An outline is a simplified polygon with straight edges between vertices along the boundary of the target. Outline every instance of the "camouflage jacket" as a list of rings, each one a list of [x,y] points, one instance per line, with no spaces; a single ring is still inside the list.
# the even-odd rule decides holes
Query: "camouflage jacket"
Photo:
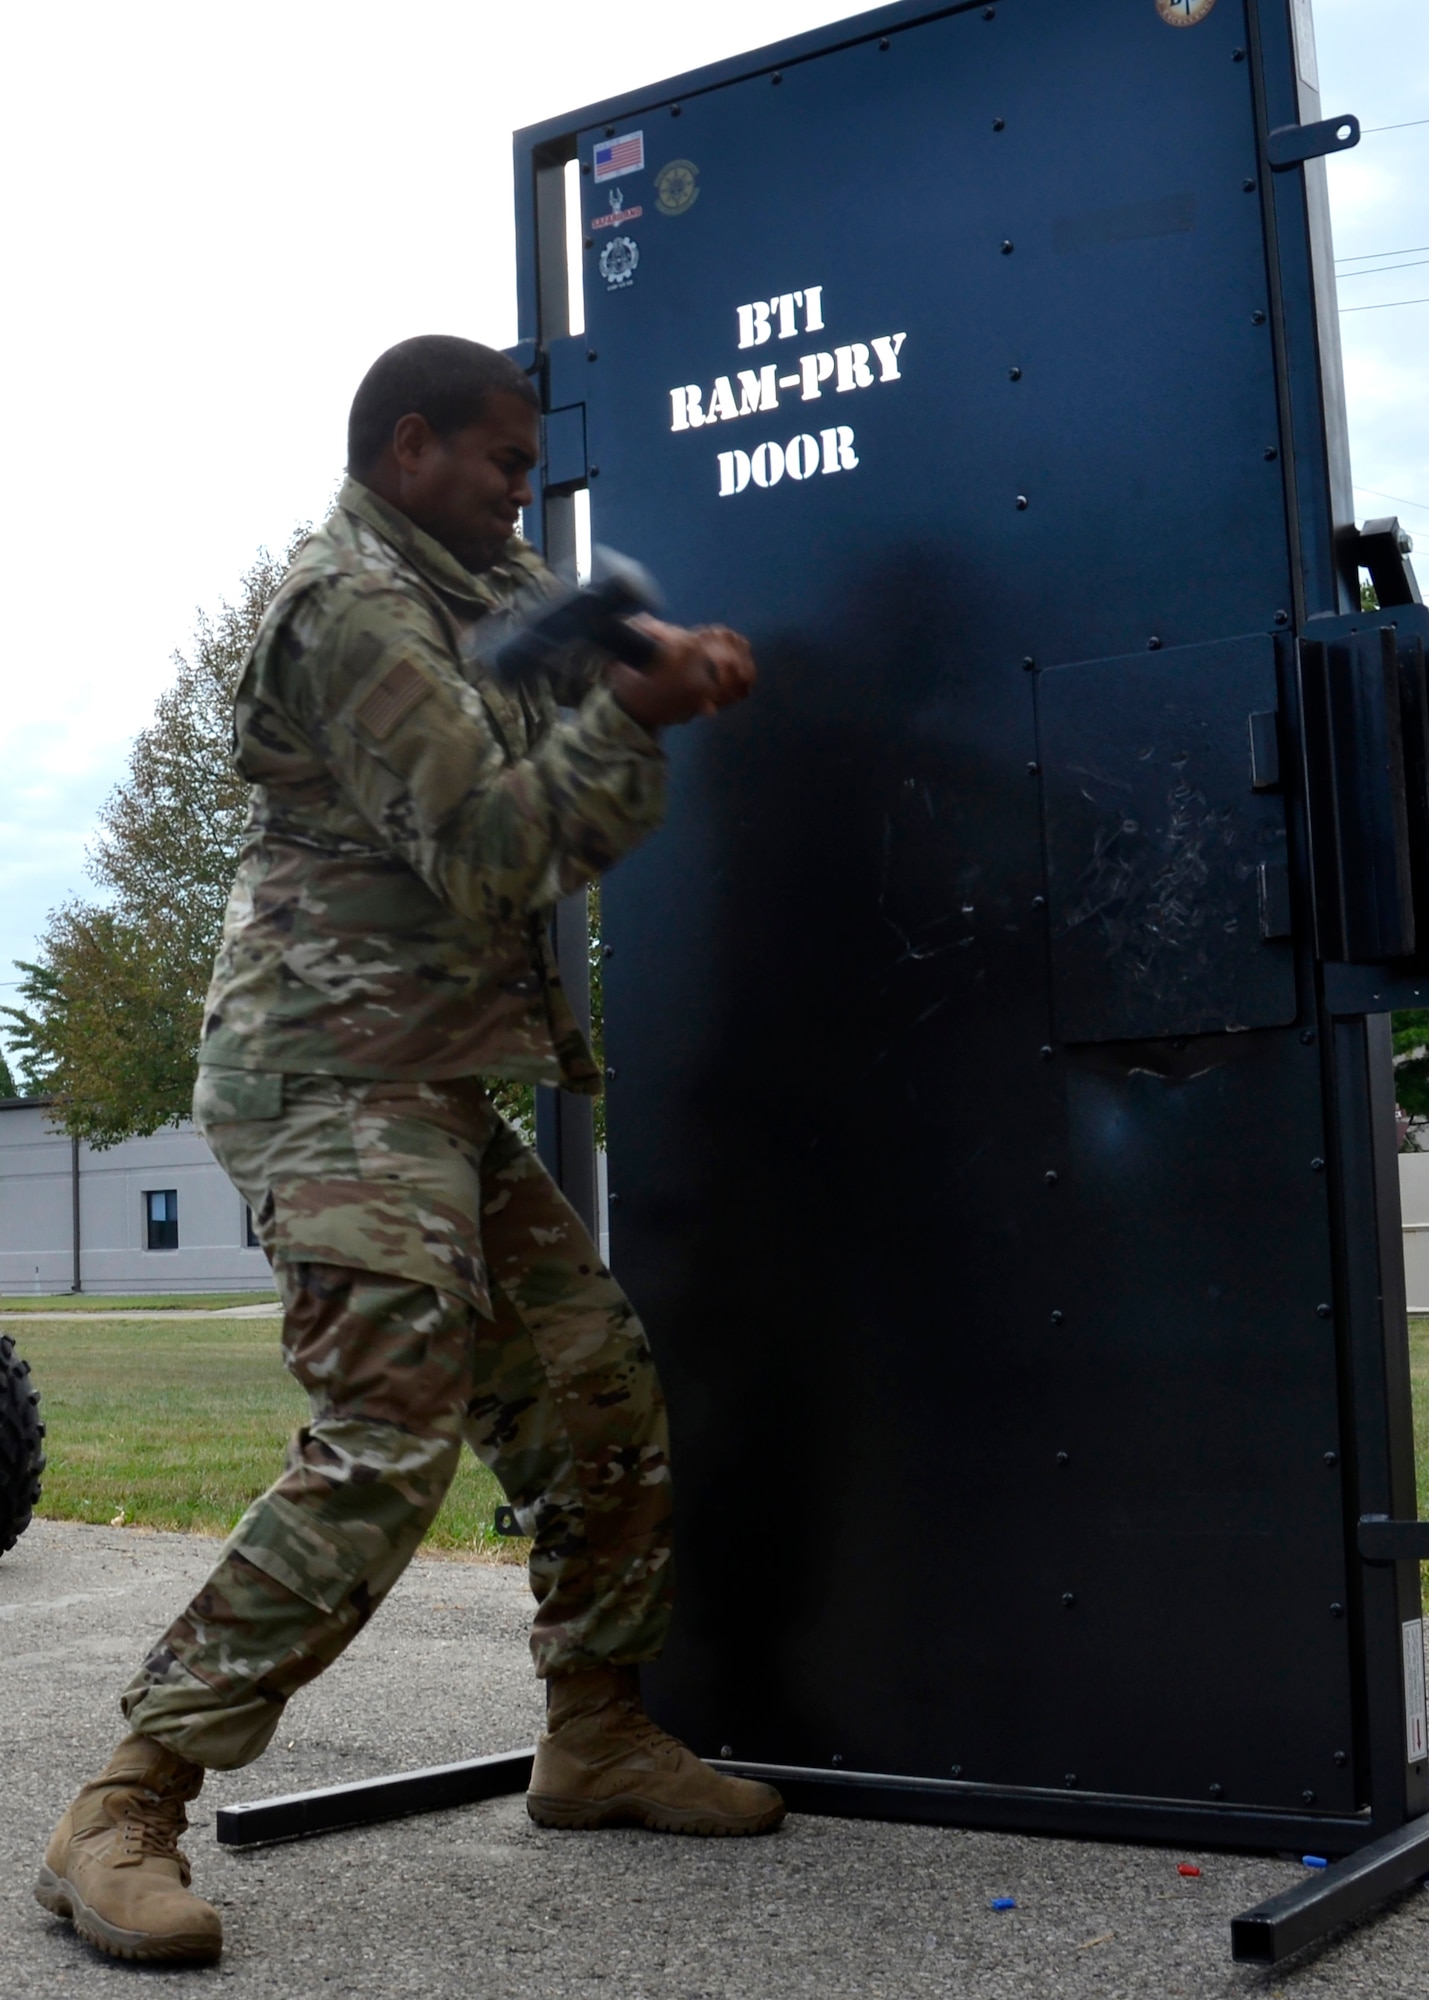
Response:
[[[503,687],[480,669],[474,643],[522,587],[546,591],[550,580],[534,551],[514,537],[497,566],[478,577],[367,488],[348,479],[328,522],[303,545],[264,619],[237,693],[233,757],[253,787],[250,817],[205,1008],[200,1063],[241,1069],[390,1078],[451,1078],[480,1073],[595,1093],[599,1077],[562,990],[547,940],[547,917],[559,897],[585,886],[659,824],[665,801],[665,759],[655,739],[614,702],[592,657],[566,686]]]

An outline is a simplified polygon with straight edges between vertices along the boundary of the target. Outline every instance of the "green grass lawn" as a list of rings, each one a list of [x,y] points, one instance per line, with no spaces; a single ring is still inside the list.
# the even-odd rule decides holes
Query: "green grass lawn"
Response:
[[[286,1440],[307,1412],[306,1398],[281,1365],[276,1322],[262,1319],[203,1322],[150,1320],[85,1324],[32,1323],[15,1329],[19,1351],[30,1361],[47,1428],[42,1517],[122,1525],[226,1534],[249,1503],[281,1470]],[[493,1475],[465,1452],[462,1467],[424,1546],[486,1560],[524,1560],[527,1543],[494,1535],[493,1512],[503,1497]]]
[[[276,1303],[276,1292],[268,1290],[246,1292],[107,1296],[103,1295],[64,1293],[22,1296],[0,1296],[0,1314],[19,1312],[74,1312],[97,1313],[124,1311],[218,1310],[263,1303]]]

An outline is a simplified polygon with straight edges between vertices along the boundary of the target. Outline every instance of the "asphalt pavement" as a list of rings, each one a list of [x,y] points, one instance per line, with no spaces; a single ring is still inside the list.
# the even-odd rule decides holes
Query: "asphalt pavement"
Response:
[[[1429,1986],[1429,1894],[1419,1890],[1273,1971],[1230,1962],[1229,1918],[1302,1877],[1295,1861],[801,1817],[766,1839],[706,1841],[634,1833],[564,1834],[533,1828],[518,1797],[262,1850],[218,1849],[212,1824],[216,1805],[519,1747],[534,1739],[542,1709],[525,1648],[528,1598],[520,1570],[420,1557],[342,1662],[292,1704],[274,1746],[258,1766],[209,1779],[187,1843],[198,1889],[222,1909],[227,1948],[215,1969],[160,1971],[103,1959],[32,1901],[31,1884],[49,1829],[78,1785],[102,1765],[122,1729],[114,1700],[137,1660],[205,1573],[216,1544],[200,1537],[38,1522],[0,1562],[0,1657],[7,1723],[0,1735],[0,1994],[34,2000],[131,2000],[148,1986],[172,2000],[206,1991],[225,2000],[406,1995],[445,2000],[845,2000],[845,1996],[958,1996],[958,2000],[1095,2000],[1423,1994]],[[1199,1879],[1179,1876],[1179,1862],[1200,1865]]]

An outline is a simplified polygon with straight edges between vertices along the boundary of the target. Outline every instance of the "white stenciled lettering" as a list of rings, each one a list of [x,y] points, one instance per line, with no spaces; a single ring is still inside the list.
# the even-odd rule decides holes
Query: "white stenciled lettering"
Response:
[[[784,451],[777,443],[770,441],[762,444],[751,454],[751,470],[754,483],[761,488],[771,488],[783,477],[785,467]]]
[[[777,307],[779,315],[778,338],[785,339],[797,337],[799,330],[795,315],[795,308],[803,303],[804,294],[801,290],[777,297],[769,301],[771,310]]]
[[[742,350],[767,343],[771,339],[773,331],[770,318],[770,307],[767,302],[755,301],[749,304],[738,306],[736,310],[739,330],[738,346]]]
[[[800,357],[801,393],[803,401],[817,399],[821,393],[820,385],[833,376],[835,367],[834,356],[826,351]]]
[[[766,490],[778,485],[785,476],[800,483],[819,474],[832,474],[855,469],[859,464],[852,427],[845,425],[827,428],[816,436],[806,433],[795,436],[784,446],[770,440],[761,444],[751,453],[735,450],[717,453],[718,497],[736,496],[752,485]]]
[[[688,385],[670,391],[672,410],[671,430],[677,432],[702,426],[706,420],[702,410],[702,391],[699,385]]]
[[[822,399],[827,390],[841,396],[902,380],[901,358],[908,334],[899,331],[804,354],[736,369],[716,377],[710,386],[689,384],[670,390],[672,431],[689,431],[779,411],[782,398],[796,396],[805,403]],[[783,443],[766,440],[747,449],[716,452],[719,497],[733,497],[755,488],[768,491],[787,480],[800,485],[812,478],[855,470],[860,463],[852,425],[836,425],[813,432],[801,432]],[[823,287],[817,284],[735,307],[739,349],[750,350],[825,330]]]
[[[709,405],[705,418],[706,423],[732,419],[740,414],[729,376],[722,376],[717,378],[711,391]]]
[[[854,449],[854,433],[851,427],[844,425],[823,430],[820,434],[823,451],[823,462],[822,469],[825,474],[854,469],[858,466],[859,461]]]
[[[875,378],[869,365],[869,347],[862,342],[836,348],[834,354],[837,370],[836,391],[840,393],[873,386]]]
[[[785,470],[791,479],[800,480],[813,476],[819,469],[821,453],[819,441],[809,434],[803,434],[791,440],[785,450]]]
[[[881,369],[880,381],[887,382],[900,379],[898,356],[907,336],[905,331],[891,335],[875,337],[871,343]]]
[[[823,330],[822,285],[774,296],[766,301],[755,301],[735,307],[739,335],[738,345],[741,350],[762,345],[775,336],[774,318],[777,314],[777,337],[782,340],[797,337],[799,330],[799,308],[803,309],[803,332],[812,333]]]
[[[742,416],[776,410],[778,406],[778,392],[776,384],[776,368],[773,363],[758,370],[743,370],[739,372],[740,404],[738,414]]]
[[[757,298],[752,306],[735,306],[735,317],[739,322],[739,343],[742,348],[762,348],[768,340],[775,338],[775,328],[769,324],[769,307],[762,298]]]
[[[719,497],[729,497],[745,490],[749,483],[751,474],[751,462],[748,454],[741,450],[721,452],[716,456],[719,472]]]

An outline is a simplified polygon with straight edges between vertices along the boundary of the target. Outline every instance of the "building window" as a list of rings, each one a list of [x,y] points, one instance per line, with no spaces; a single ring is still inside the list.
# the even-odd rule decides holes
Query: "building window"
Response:
[[[178,1248],[178,1218],[177,1195],[175,1189],[144,1192],[146,1232],[146,1249],[151,1250],[172,1250]]]
[[[245,1235],[244,1239],[246,1247],[261,1247],[260,1240],[255,1227],[253,1212],[250,1204],[244,1203]]]

